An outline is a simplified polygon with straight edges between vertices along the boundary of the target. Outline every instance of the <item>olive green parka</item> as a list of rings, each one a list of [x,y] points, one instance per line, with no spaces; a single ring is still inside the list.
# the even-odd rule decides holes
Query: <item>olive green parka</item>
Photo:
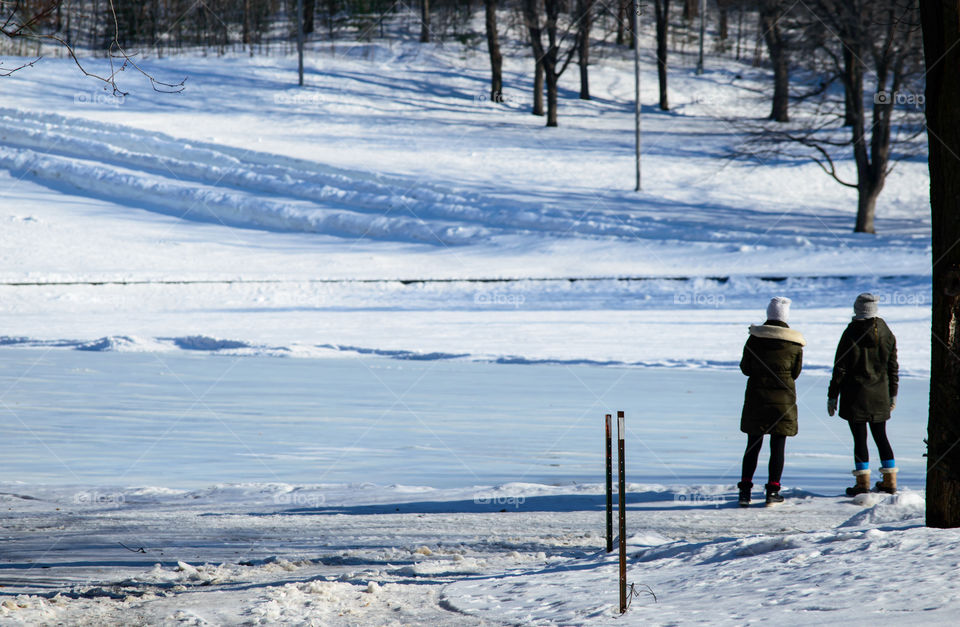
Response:
[[[883,319],[875,317],[851,322],[842,335],[838,345],[833,372],[828,391],[828,398],[839,398],[839,417],[854,422],[884,422],[890,418],[891,399],[897,395],[899,383],[896,338]]]
[[[799,332],[789,328],[787,324],[776,320],[768,320],[762,325],[750,325],[750,336],[744,347],[740,370],[748,377],[740,427],[741,431],[750,435],[771,434],[794,436],[798,431],[798,416],[795,381],[802,371],[802,349],[806,342]]]

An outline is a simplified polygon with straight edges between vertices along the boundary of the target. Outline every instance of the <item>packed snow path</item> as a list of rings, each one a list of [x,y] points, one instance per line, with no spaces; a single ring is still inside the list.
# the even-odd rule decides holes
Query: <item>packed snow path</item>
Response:
[[[95,624],[133,621],[202,624],[254,624],[617,625],[616,556],[604,553],[601,485],[562,488],[519,484],[496,490],[425,491],[367,486],[226,485],[198,491],[145,488],[121,490],[56,488],[2,484],[0,497],[4,552],[0,561],[0,616],[5,622]],[[626,619],[653,625],[684,624],[737,625],[756,621],[795,625],[871,620],[871,624],[949,624],[960,605],[960,586],[952,575],[960,555],[958,532],[922,528],[923,496],[909,490],[896,497],[867,495],[857,499],[814,497],[793,490],[779,508],[737,508],[734,493],[632,485],[628,494],[629,580],[639,590]]]

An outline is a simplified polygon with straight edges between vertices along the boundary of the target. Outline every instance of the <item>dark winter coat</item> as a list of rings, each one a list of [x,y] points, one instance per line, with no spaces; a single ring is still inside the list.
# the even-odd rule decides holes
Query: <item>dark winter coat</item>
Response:
[[[750,326],[750,335],[744,347],[740,368],[743,373],[748,376],[740,428],[744,433],[755,435],[768,433],[793,437],[798,431],[795,379],[800,375],[802,367],[802,348],[805,343],[802,335],[783,322],[768,320],[764,325]]]
[[[839,398],[839,415],[846,420],[856,422],[883,422],[890,418],[891,399],[897,395],[899,382],[896,338],[882,318],[872,318],[864,320],[855,320],[850,323],[842,335],[837,348],[833,373],[828,392],[828,398]]]

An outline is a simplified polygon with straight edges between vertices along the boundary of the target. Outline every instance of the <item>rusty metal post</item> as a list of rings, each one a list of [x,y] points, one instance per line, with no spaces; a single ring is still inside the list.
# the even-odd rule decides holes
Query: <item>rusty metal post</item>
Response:
[[[626,509],[625,494],[626,490],[625,469],[625,454],[624,438],[625,434],[624,421],[624,411],[617,411],[618,425],[618,483],[619,497],[618,506],[619,528],[619,576],[620,598],[620,614],[625,613],[627,608],[626,541]]]
[[[612,472],[612,414],[605,414],[605,459],[606,481],[606,549],[608,553],[613,552],[613,521]]]

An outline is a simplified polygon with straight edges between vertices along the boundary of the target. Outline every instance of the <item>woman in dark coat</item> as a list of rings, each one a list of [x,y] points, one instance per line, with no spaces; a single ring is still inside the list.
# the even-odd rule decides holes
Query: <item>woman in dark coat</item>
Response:
[[[893,451],[886,434],[885,425],[895,407],[898,388],[898,369],[896,339],[883,319],[877,317],[878,307],[876,296],[865,292],[858,296],[854,304],[854,317],[844,332],[838,344],[833,373],[828,392],[828,414],[833,417],[839,405],[839,416],[848,421],[854,440],[854,449],[856,485],[845,491],[851,496],[871,491],[867,431],[868,425],[879,452],[883,480],[877,483],[878,490],[890,493],[896,493],[896,465]]]
[[[768,469],[768,481],[765,486],[767,506],[784,501],[780,493],[780,483],[784,462],[785,437],[797,435],[798,429],[798,417],[795,382],[802,370],[802,351],[805,341],[802,335],[788,326],[790,298],[774,297],[767,306],[767,321],[762,325],[751,325],[739,369],[748,377],[740,429],[749,436],[742,464],[742,475],[739,487],[739,504],[744,507],[750,505],[752,482],[764,436],[770,435],[770,457]]]

